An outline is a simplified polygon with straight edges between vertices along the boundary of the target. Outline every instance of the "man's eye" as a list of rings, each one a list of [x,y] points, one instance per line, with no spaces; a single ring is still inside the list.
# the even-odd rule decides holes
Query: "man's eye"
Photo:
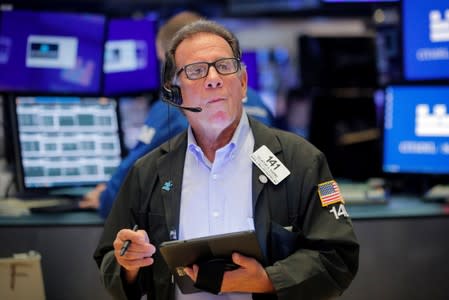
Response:
[[[217,63],[217,68],[221,71],[229,71],[231,69],[231,65],[228,63],[219,63],[218,65]]]
[[[194,75],[199,75],[203,73],[204,71],[204,67],[202,66],[193,66],[189,68],[189,74]]]

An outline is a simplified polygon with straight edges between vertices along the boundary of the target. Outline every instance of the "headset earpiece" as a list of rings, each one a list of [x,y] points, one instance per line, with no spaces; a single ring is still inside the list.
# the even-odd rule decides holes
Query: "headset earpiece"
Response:
[[[181,105],[182,104],[182,100],[181,91],[179,87],[178,86],[174,86],[168,87],[164,83],[162,90],[162,94],[163,100],[169,102],[173,103],[177,105]]]
[[[166,59],[163,70],[162,77],[162,83],[163,81],[162,90],[162,94],[163,100],[169,102],[173,103],[177,105],[181,105],[183,101],[182,102],[182,97],[180,88],[176,85],[172,85],[170,75],[168,71],[172,68],[171,65],[171,61],[170,59]]]
[[[171,88],[172,96],[173,94],[172,101],[173,102],[178,105],[182,105],[183,100],[182,99],[181,90],[179,86],[172,86]]]

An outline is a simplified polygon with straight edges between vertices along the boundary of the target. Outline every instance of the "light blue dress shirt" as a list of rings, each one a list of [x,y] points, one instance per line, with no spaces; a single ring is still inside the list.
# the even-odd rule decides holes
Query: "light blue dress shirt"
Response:
[[[250,129],[246,112],[244,111],[234,135],[229,143],[216,151],[214,162],[210,162],[197,144],[190,127],[188,131],[188,143],[184,168],[180,212],[179,239],[187,239],[239,231],[254,229],[252,202],[252,162],[250,158],[254,145],[254,137]],[[188,300],[192,299],[199,300],[222,299],[237,300],[252,299],[252,294],[232,293],[220,295],[214,295],[207,292],[184,295],[177,289],[176,300]]]

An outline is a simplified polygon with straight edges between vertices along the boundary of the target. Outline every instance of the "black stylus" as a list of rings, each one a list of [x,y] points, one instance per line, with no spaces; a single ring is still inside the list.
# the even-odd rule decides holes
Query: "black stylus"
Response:
[[[123,245],[120,251],[120,256],[123,256],[126,252],[128,248],[131,243],[131,240],[126,240]],[[138,226],[139,225],[135,224],[132,230],[135,231],[139,230],[138,229]]]

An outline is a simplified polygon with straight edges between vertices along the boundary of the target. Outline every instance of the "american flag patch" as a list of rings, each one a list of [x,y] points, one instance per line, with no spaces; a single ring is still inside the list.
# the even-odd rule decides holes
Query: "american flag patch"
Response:
[[[344,203],[344,200],[340,192],[340,190],[335,180],[331,180],[320,184],[318,186],[318,193],[323,207],[327,206],[334,203],[340,202]]]

